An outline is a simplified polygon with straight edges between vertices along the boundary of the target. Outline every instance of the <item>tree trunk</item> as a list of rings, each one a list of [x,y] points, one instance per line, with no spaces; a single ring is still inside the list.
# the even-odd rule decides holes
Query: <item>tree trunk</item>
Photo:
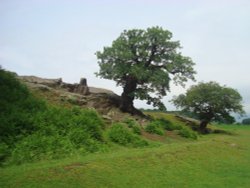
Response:
[[[200,129],[201,133],[206,133],[206,129],[208,122],[207,120],[201,120],[200,125]]]
[[[136,80],[132,78],[128,78],[126,81],[126,84],[125,84],[123,92],[121,96],[122,101],[121,102],[120,109],[124,112],[128,112],[133,114],[136,113],[136,109],[135,109],[133,104],[134,98],[134,91],[135,91],[137,86],[137,82]]]

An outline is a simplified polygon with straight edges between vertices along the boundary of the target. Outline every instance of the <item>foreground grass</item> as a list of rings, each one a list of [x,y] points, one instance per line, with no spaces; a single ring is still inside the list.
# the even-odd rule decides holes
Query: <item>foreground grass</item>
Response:
[[[13,166],[0,169],[0,187],[182,187],[249,187],[250,183],[250,127],[244,126],[231,126],[226,128],[235,134],[229,135],[216,134],[204,136],[197,141],[191,141],[187,143],[179,143],[167,144],[157,148],[133,149],[126,149],[110,153],[102,154],[93,154],[83,157],[46,162],[17,166]]]

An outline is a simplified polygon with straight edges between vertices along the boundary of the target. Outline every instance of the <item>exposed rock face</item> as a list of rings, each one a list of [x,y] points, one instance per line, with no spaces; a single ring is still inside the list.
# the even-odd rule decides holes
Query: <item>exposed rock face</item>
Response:
[[[84,107],[90,108],[94,108],[103,114],[108,114],[111,110],[118,109],[120,102],[120,96],[116,95],[116,94],[109,90],[100,88],[88,87],[86,78],[81,78],[79,84],[72,84],[63,82],[61,78],[55,79],[47,79],[41,78],[34,76],[18,76],[18,78],[31,88],[37,89],[43,92],[50,92],[45,95],[49,101],[56,102],[56,101],[61,102],[66,102]]]

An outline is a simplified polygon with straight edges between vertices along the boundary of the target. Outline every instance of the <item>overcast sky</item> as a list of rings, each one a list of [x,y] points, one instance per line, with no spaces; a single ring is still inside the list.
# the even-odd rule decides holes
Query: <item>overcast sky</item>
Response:
[[[96,51],[102,50],[104,46],[110,46],[113,40],[117,38],[124,29],[144,28],[155,26],[160,26],[172,32],[174,40],[179,40],[183,48],[182,51],[184,55],[191,57],[196,64],[195,68],[197,72],[196,81],[216,81],[223,85],[237,89],[243,97],[245,109],[250,115],[250,68],[250,0],[244,0],[164,0],[73,0],[0,0],[0,63],[5,69],[16,72],[20,75],[34,75],[49,78],[57,78],[62,77],[65,82],[78,82],[81,77],[86,77],[90,86],[103,87],[114,91],[120,95],[122,88],[117,87],[113,81],[96,78],[94,74],[99,69],[95,55]],[[164,98],[164,102],[169,110],[174,110],[173,106],[168,102],[173,96],[184,92],[187,87],[194,83],[188,83],[186,88],[172,86],[170,94]],[[144,102],[136,101],[136,107],[147,107]]]

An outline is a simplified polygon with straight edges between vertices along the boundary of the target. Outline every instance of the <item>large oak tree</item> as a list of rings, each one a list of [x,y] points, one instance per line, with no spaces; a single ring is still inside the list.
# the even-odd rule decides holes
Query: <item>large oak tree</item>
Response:
[[[181,47],[179,41],[175,41],[171,40],[172,36],[172,33],[159,27],[152,27],[145,30],[139,29],[126,30],[114,41],[110,47],[104,47],[103,51],[98,51],[96,54],[100,68],[100,71],[96,74],[102,78],[113,80],[119,85],[123,87],[122,99],[120,107],[122,111],[133,113],[138,112],[134,107],[133,102],[135,98],[145,100],[150,104],[161,109],[165,109],[164,105],[161,101],[162,97],[166,95],[166,92],[170,90],[169,84],[172,79],[177,84],[183,85],[188,79],[194,80],[194,76],[195,72],[193,68],[194,64],[190,58],[182,55],[179,51]]]

